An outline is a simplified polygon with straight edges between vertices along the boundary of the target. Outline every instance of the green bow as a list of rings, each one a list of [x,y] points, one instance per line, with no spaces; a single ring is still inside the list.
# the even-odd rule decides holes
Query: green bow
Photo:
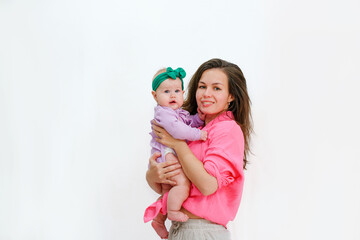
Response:
[[[162,82],[169,78],[176,79],[177,77],[180,78],[182,85],[182,91],[184,88],[183,83],[183,79],[186,75],[186,73],[184,69],[182,68],[178,68],[175,70],[174,70],[170,67],[169,66],[166,70],[166,72],[160,74],[153,80],[152,87],[153,91],[157,91],[156,90],[160,85]]]

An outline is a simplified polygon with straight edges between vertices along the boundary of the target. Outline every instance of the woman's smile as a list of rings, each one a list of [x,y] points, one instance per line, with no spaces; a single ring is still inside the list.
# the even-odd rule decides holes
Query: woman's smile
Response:
[[[211,101],[203,101],[202,99],[201,104],[203,108],[209,107],[215,102]]]

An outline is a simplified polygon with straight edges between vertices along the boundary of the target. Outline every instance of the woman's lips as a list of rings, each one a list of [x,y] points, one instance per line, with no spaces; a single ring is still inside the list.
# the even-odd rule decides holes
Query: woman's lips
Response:
[[[207,107],[212,105],[213,103],[214,102],[207,101],[203,101],[201,102],[203,107]]]

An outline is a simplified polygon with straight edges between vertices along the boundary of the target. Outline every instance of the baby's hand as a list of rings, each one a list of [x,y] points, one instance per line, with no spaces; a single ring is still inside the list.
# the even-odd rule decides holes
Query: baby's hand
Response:
[[[201,130],[201,135],[200,140],[204,141],[207,140],[207,132],[203,130]]]
[[[204,121],[205,120],[205,116],[206,116],[198,107],[197,109],[199,116],[200,120]]]

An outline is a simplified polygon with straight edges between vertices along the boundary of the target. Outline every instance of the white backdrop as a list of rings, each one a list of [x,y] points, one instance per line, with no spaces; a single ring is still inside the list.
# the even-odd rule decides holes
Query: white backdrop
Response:
[[[253,154],[247,171],[243,198],[236,220],[228,225],[235,240],[336,239],[360,240],[360,198],[359,101],[360,31],[360,1],[292,1],[280,0],[260,1],[186,1],[52,0],[0,0],[0,240],[49,240],[158,239],[150,225],[142,222],[143,210],[157,197],[147,185],[144,177],[150,150],[148,133],[155,103],[151,95],[151,78],[160,67],[181,66],[187,70],[186,85],[198,66],[213,57],[218,57],[238,64],[244,72],[252,101],[255,134],[252,143]]]

